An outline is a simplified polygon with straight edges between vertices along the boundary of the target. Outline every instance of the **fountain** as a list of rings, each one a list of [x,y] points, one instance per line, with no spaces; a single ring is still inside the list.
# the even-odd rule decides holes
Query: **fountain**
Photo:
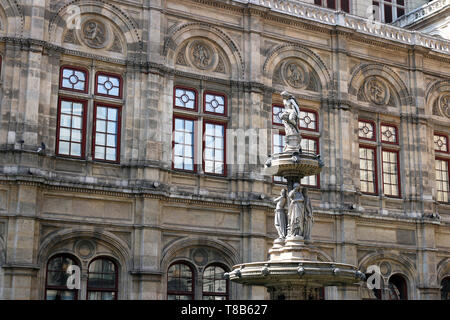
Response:
[[[287,181],[287,189],[283,189],[280,196],[274,200],[276,204],[275,215],[275,225],[279,237],[274,241],[274,245],[269,251],[270,261],[246,263],[234,266],[232,271],[225,275],[232,281],[242,284],[267,287],[271,300],[285,299],[290,300],[302,300],[319,299],[321,287],[330,286],[355,286],[366,277],[355,266],[341,263],[318,261],[318,251],[310,241],[312,227],[314,222],[312,208],[307,188],[301,188],[300,182],[303,177],[320,174],[323,164],[319,155],[302,152],[301,145],[301,137],[298,124],[300,112],[299,106],[294,97],[286,92],[282,93],[285,110],[280,116],[285,128],[286,140],[283,152],[270,156],[265,165],[266,171],[271,175],[284,177]]]

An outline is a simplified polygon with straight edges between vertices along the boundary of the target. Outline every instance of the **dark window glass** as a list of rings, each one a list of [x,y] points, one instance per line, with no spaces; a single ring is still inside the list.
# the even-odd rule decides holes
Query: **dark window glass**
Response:
[[[167,286],[168,300],[193,300],[194,294],[194,281],[193,272],[191,268],[187,265],[183,263],[178,263],[171,266],[168,271]]]
[[[350,13],[350,0],[341,0],[341,10],[345,12]]]
[[[88,295],[88,300],[116,300],[118,288],[117,283],[118,276],[117,269],[115,263],[108,259],[96,259],[90,263],[89,267],[88,278],[88,289],[87,287]]]
[[[226,272],[222,267],[218,266],[210,266],[205,269],[203,276],[203,300],[228,300],[228,281],[224,277],[224,273]]]
[[[59,255],[50,259],[47,264],[46,287],[46,300],[76,300],[78,296],[78,290],[75,289],[71,290],[67,287],[67,281],[70,274],[66,272],[70,266],[75,265],[79,265],[70,256],[64,255]]]
[[[336,0],[327,0],[327,7],[331,9],[336,9]]]
[[[393,20],[392,6],[388,4],[385,4],[384,7],[384,22],[387,23],[391,23]]]
[[[443,279],[441,283],[441,300],[450,300],[450,277],[447,277]]]

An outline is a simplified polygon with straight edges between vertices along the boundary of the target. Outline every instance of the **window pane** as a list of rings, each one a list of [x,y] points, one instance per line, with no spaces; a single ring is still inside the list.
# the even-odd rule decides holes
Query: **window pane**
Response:
[[[385,142],[393,143],[397,143],[397,130],[395,126],[382,125],[381,127],[382,141]]]
[[[58,153],[64,155],[69,155],[70,151],[70,144],[71,143],[67,142],[60,141],[59,144],[59,148]]]
[[[75,70],[70,68],[64,67],[62,72],[61,81],[61,88],[64,89],[74,90],[81,91],[86,91],[86,73],[81,71]]]
[[[317,130],[317,117],[315,113],[306,111],[300,111],[300,128],[303,129],[313,130]]]
[[[71,150],[70,154],[73,156],[77,156],[77,157],[81,156],[81,144],[77,143],[72,143],[71,146]]]
[[[449,181],[449,161],[443,160],[436,160],[435,165],[436,163],[436,181],[437,197],[437,201],[442,202],[449,202],[449,192],[450,188]]]
[[[448,152],[448,140],[447,136],[438,135],[434,135],[434,140],[435,150],[441,152]]]
[[[107,119],[107,113],[108,111],[106,107],[97,107],[97,119],[103,119],[103,120]]]
[[[117,76],[105,75],[102,74],[97,76],[97,82],[96,93],[107,95],[114,97],[120,97],[121,95],[120,79]]]
[[[60,140],[70,141],[71,134],[71,130],[70,129],[62,128],[60,130]]]
[[[192,272],[188,266],[183,264],[175,264],[170,267],[168,271],[168,280],[167,285],[168,295],[171,291],[191,293],[193,289],[193,276]]]
[[[209,158],[205,158],[212,161],[205,162],[205,167],[204,169],[206,173],[224,174],[224,125],[218,124],[214,124],[207,123],[205,126],[205,153],[207,149]]]
[[[193,157],[194,153],[194,120],[179,119],[175,119],[174,138],[174,168],[192,171],[194,170],[194,161]]]
[[[372,123],[364,121],[359,121],[359,137],[361,138],[373,140],[375,138],[374,131],[374,126]]]
[[[46,300],[75,300],[76,298],[77,290],[46,290]]]
[[[196,95],[195,91],[186,89],[177,88],[175,91],[175,106],[178,107],[190,109],[196,109]]]
[[[383,176],[384,194],[391,196],[399,196],[398,183],[398,160],[396,152],[387,151],[383,151]]]
[[[105,259],[97,259],[92,262],[89,266],[88,285],[88,291],[90,287],[91,288],[116,288],[116,269],[114,264],[112,261]]]
[[[224,96],[212,94],[205,94],[205,111],[220,114],[224,114],[225,110],[225,100]]]
[[[376,179],[375,181],[376,176],[375,163],[376,162],[375,155],[375,150],[370,148],[360,147],[360,184],[361,192],[368,193],[376,193]]]

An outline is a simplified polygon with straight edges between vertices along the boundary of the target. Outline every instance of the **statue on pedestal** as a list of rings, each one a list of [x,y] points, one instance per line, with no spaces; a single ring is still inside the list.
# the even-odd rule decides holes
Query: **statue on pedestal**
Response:
[[[314,220],[313,215],[313,211],[310,199],[308,195],[308,189],[303,187],[302,192],[304,199],[305,214],[304,215],[304,232],[303,236],[304,240],[310,240],[311,236],[312,224],[313,226]]]
[[[305,206],[303,194],[300,190],[300,185],[301,184],[297,183],[292,191],[289,192],[289,199],[290,201],[288,214],[289,216],[289,229],[288,236],[290,237],[303,236],[304,223],[305,211]]]
[[[279,236],[279,239],[283,239],[286,237],[287,233],[287,222],[286,211],[285,207],[287,203],[287,190],[282,188],[280,197],[279,197],[273,200],[277,203],[275,213],[275,226]]]
[[[284,108],[285,106],[284,112],[280,113],[280,118],[285,128],[286,140],[286,144],[284,148],[284,152],[298,152],[300,149],[301,141],[301,137],[299,129],[299,124],[300,110],[298,105],[294,97],[285,91],[281,93],[283,98]]]

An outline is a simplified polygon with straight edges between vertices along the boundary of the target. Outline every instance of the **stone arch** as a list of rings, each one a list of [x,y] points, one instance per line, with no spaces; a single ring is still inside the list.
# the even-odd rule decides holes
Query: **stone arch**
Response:
[[[217,251],[221,252],[223,255],[223,259],[221,262],[229,266],[230,269],[233,265],[238,264],[240,259],[237,251],[232,247],[224,242],[215,239],[203,238],[186,238],[188,237],[177,240],[166,247],[163,251],[161,257],[161,270],[165,272],[170,264],[177,259],[176,254],[184,249],[192,247],[205,248],[210,248]],[[195,265],[195,262],[187,257],[186,256],[186,260],[189,261]],[[210,264],[209,262],[204,265]]]
[[[355,69],[349,82],[348,93],[351,99],[358,100],[358,94],[368,78],[375,77],[381,79],[387,83],[391,88],[397,100],[397,107],[409,105],[411,100],[409,90],[404,82],[396,72],[386,65],[376,64],[361,64]]]
[[[21,37],[23,33],[24,19],[23,9],[17,0],[0,0],[0,18],[2,25],[0,30],[0,34],[2,33],[9,36],[16,37]]]
[[[416,268],[414,264],[409,258],[395,253],[387,252],[380,253],[376,252],[365,255],[360,261],[359,260],[358,269],[365,273],[369,265],[376,265],[380,266],[380,264],[388,262],[390,269],[385,275],[382,270],[383,285],[382,283],[382,288],[388,288],[388,284],[389,278],[393,275],[397,274],[402,276],[405,278],[407,286],[408,299],[415,299],[415,294],[414,285],[416,281],[417,273]]]
[[[40,267],[39,288],[45,288],[45,279],[46,265],[49,258],[57,254],[71,254],[79,260],[82,268],[82,273],[87,273],[87,268],[90,262],[94,259],[101,256],[109,257],[118,263],[119,271],[119,299],[123,298],[127,295],[129,283],[129,272],[132,266],[131,251],[127,244],[121,239],[115,235],[107,231],[98,231],[94,229],[76,229],[65,229],[52,232],[43,239],[38,249],[37,262]],[[78,241],[87,241],[94,244],[94,249],[92,255],[82,256],[80,252],[77,248]]]
[[[297,44],[285,44],[277,46],[270,51],[269,52],[263,66],[263,73],[265,84],[272,87],[272,79],[275,71],[282,61],[291,58],[296,58],[304,62],[317,76],[319,80],[319,86],[318,91],[323,93],[325,97],[331,91],[333,87],[331,73],[321,58],[314,52],[307,48]]]
[[[447,277],[450,277],[450,258],[445,258],[438,263],[437,268],[437,281],[439,285],[443,279]]]
[[[60,244],[75,239],[91,239],[103,243],[115,253],[120,263],[125,267],[130,268],[131,260],[131,254],[128,245],[121,239],[115,235],[107,231],[97,231],[93,229],[64,229],[59,231],[53,232],[44,238],[38,250],[38,264],[45,262],[52,251],[56,244]]]
[[[445,111],[440,105],[440,98],[444,96],[444,95],[450,97],[450,80],[439,80],[432,82],[429,86],[426,91],[425,97],[426,105],[426,113],[439,116],[445,116],[450,118],[450,106]]]
[[[170,28],[162,49],[162,55],[166,58],[166,62],[169,67],[175,67],[176,53],[188,39],[195,38],[202,38],[207,39],[216,45],[221,50],[225,53],[225,58],[228,59],[228,63],[230,66],[230,77],[235,80],[242,78],[244,75],[244,61],[238,48],[234,41],[224,32],[218,28],[205,23],[184,23],[186,24],[176,25]]]
[[[113,4],[103,0],[96,1],[88,0],[76,0],[72,1],[69,1],[57,9],[54,14],[50,19],[49,26],[49,41],[56,45],[62,45],[64,35],[68,27],[66,21],[74,21],[68,18],[75,15],[73,9],[75,5],[80,11],[80,15],[94,14],[106,19],[117,29],[121,32],[123,38],[128,52],[139,52],[143,50],[143,44],[140,33],[139,34],[137,23],[122,10]]]

